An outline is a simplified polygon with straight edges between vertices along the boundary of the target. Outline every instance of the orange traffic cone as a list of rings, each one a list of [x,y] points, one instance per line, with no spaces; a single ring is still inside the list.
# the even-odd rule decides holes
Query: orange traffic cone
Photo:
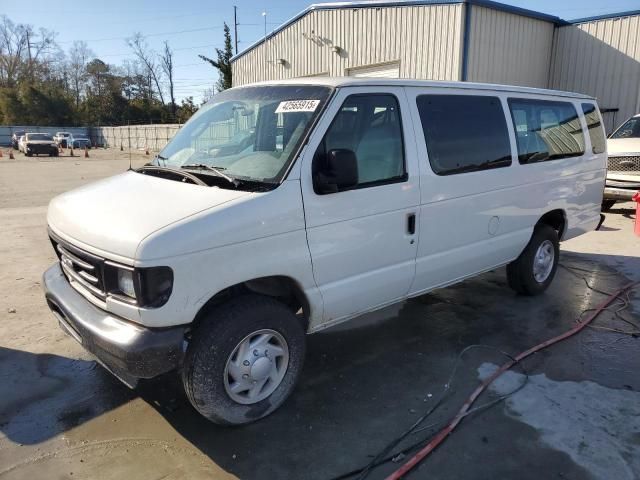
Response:
[[[15,159],[12,149],[11,151],[10,149],[9,154],[9,159]]]
[[[121,143],[120,147],[120,151],[123,151],[123,146]]]
[[[1,149],[0,152],[0,158],[3,158],[3,154]]]
[[[70,147],[70,152],[69,156],[72,157],[74,156],[73,146]]]
[[[85,145],[84,150],[84,158],[89,158],[88,149]]]
[[[145,155],[149,156],[147,155],[149,155],[149,150],[147,146],[145,150]]]

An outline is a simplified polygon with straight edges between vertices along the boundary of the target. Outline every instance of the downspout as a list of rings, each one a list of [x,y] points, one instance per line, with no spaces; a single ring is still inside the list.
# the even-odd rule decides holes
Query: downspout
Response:
[[[464,2],[465,14],[463,36],[462,64],[461,81],[468,81],[468,65],[469,47],[470,39],[471,19],[471,15],[472,5],[468,2]]]

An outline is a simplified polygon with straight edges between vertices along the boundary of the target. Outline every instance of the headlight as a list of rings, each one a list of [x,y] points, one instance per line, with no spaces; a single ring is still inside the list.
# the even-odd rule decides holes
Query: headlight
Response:
[[[118,296],[130,303],[134,303],[141,307],[152,308],[158,308],[165,304],[171,295],[173,284],[173,272],[170,267],[130,268],[108,261],[105,264],[105,279],[108,293]]]
[[[117,272],[117,284],[118,290],[122,293],[127,296],[135,299],[136,295],[133,277],[133,270],[125,270],[119,268]]]
[[[172,291],[173,283],[173,270],[168,267],[160,266],[158,267],[144,268],[135,270],[139,278],[139,304],[146,307],[155,308],[162,306],[168,301]]]

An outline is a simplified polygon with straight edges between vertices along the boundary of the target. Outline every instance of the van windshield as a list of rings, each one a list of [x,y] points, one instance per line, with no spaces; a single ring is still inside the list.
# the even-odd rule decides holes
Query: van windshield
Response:
[[[199,175],[211,175],[216,173],[209,166],[235,180],[246,180],[255,182],[276,183],[281,180],[308,130],[328,99],[331,88],[320,86],[284,85],[235,88],[216,94],[211,102],[201,108],[178,132],[156,158],[152,164],[162,167],[188,170]]]

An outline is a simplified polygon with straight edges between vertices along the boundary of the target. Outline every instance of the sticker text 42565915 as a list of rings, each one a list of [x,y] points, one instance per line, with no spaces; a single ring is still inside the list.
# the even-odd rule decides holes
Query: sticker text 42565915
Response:
[[[315,111],[321,100],[315,100],[307,99],[305,100],[292,100],[280,102],[280,103],[274,113],[306,112],[311,112]]]

